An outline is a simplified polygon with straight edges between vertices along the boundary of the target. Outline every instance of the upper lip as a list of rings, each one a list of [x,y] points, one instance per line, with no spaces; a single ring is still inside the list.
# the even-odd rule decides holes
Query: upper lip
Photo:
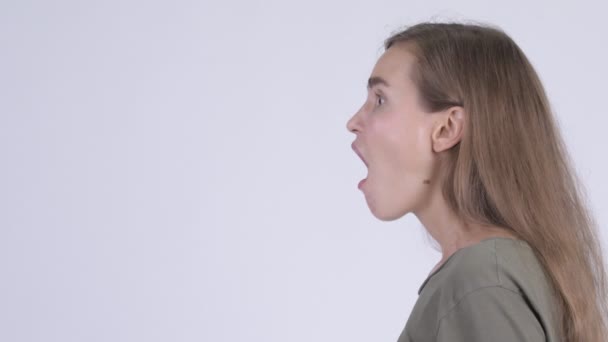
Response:
[[[351,145],[352,148],[355,152],[362,160],[367,167],[368,165],[366,161],[363,157],[362,155],[354,143],[354,141]]]

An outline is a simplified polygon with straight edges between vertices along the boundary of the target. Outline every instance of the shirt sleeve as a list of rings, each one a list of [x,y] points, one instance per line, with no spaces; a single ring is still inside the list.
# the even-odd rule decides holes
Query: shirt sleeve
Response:
[[[497,286],[476,289],[464,297],[439,320],[436,342],[479,342],[483,341],[502,342],[522,341],[527,342],[545,342],[545,333],[533,310],[519,293]]]

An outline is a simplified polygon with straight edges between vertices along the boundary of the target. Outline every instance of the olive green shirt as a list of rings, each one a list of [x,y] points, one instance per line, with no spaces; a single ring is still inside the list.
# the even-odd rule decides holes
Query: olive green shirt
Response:
[[[561,342],[553,308],[555,297],[545,272],[530,246],[525,241],[502,237],[493,237],[456,251],[437,269],[430,274],[422,284],[418,292],[419,296],[403,330],[397,342],[478,342],[482,341],[499,342],[515,341],[534,342]]]

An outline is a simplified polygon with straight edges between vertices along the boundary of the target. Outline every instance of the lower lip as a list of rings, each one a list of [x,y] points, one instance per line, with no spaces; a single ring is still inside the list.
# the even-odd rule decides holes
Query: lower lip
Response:
[[[367,179],[365,179],[367,178],[363,179],[359,182],[358,187],[360,190],[364,184],[365,183]]]

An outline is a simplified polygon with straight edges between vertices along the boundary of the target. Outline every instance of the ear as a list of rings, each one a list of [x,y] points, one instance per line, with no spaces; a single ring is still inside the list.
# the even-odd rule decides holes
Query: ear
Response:
[[[460,106],[453,106],[439,115],[432,133],[432,147],[434,152],[439,152],[450,149],[461,141],[464,132],[465,116],[464,108]]]

